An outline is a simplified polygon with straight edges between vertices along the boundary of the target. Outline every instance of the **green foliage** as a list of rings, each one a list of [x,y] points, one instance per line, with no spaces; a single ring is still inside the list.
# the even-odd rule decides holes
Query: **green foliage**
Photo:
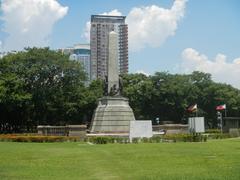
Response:
[[[103,95],[103,82],[99,80],[92,81],[87,88],[84,84],[86,77],[80,62],[70,61],[68,57],[47,48],[29,48],[24,51],[13,54],[9,54],[0,60],[0,133],[15,132],[33,132],[37,125],[91,124],[90,123],[93,112],[97,105],[97,99]],[[127,74],[123,75],[123,96],[128,97],[130,105],[133,109],[136,119],[150,119],[154,121],[157,117],[160,121],[172,121],[175,123],[186,123],[189,116],[195,116],[195,114],[186,111],[187,107],[196,103],[198,104],[198,116],[205,116],[207,128],[216,128],[217,124],[215,107],[220,104],[227,104],[227,112],[228,116],[240,116],[240,90],[232,87],[226,84],[216,83],[211,80],[211,75],[200,72],[194,72],[188,75],[170,74],[166,72],[158,72],[151,76],[146,76],[142,74]]]
[[[36,142],[40,143],[45,142],[80,142],[84,141],[84,139],[80,137],[76,137],[58,136],[42,136],[34,134],[4,134],[0,135],[0,141],[5,142]]]
[[[207,129],[205,132],[206,135],[208,139],[223,139],[232,137],[231,133],[222,133],[220,129]],[[235,137],[237,137],[236,135]]]
[[[41,124],[52,125],[78,124],[87,123],[87,119],[91,119],[91,113],[95,106],[96,99],[101,96],[101,84],[98,82],[94,82],[90,86],[92,90],[91,92],[84,84],[86,77],[81,64],[75,61],[70,61],[67,56],[65,56],[58,52],[52,51],[47,48],[29,48],[24,51],[12,54],[6,56],[0,60],[0,114],[1,118],[0,123],[0,132],[13,132],[30,131],[35,129],[37,125]]]
[[[190,106],[196,103],[198,104],[198,116],[204,116],[206,120],[206,125],[210,128],[217,128],[216,113],[215,107],[220,104],[227,104],[228,112],[228,116],[240,116],[240,90],[236,89],[229,85],[212,82],[210,74],[199,72],[194,72],[188,75],[171,74],[164,72],[158,72],[154,75],[148,77],[142,74],[132,74],[123,76],[124,84],[124,95],[129,98],[130,104],[134,111],[136,119],[151,119],[154,121],[158,117],[162,121],[173,121],[176,123],[186,123],[189,116],[195,116],[195,113],[190,113],[185,110]]]
[[[136,144],[140,142],[140,139],[138,138],[132,138],[132,143],[135,143]]]
[[[230,138],[231,137],[229,133],[212,133],[214,134],[209,134],[208,137],[208,139],[221,139]]]
[[[0,141],[4,141],[17,142],[36,142],[40,143],[45,142],[56,142],[73,141],[80,140],[79,138],[75,138],[62,136],[44,136],[28,135],[21,135],[7,134],[5,135],[0,135]]]
[[[89,141],[95,144],[106,144],[110,142],[114,143],[113,142],[111,137],[93,137],[89,139]]]
[[[169,134],[167,135],[154,136],[151,138],[134,138],[132,139],[132,143],[153,143],[170,142],[205,142],[207,141],[207,137],[206,135],[198,134]]]
[[[197,134],[171,134],[167,135],[155,136],[151,138],[145,138],[147,137],[141,138],[132,138],[132,143],[136,144],[139,143],[152,143],[171,142],[206,142],[208,137],[207,135]],[[129,141],[128,137],[117,137],[101,136],[98,136],[94,137],[90,137],[86,140],[94,144],[103,144],[122,143],[129,143]]]
[[[204,132],[207,133],[221,133],[221,130],[219,129],[208,129]]]
[[[129,143],[129,141],[127,137],[117,137],[101,136],[97,136],[95,137],[90,137],[89,136],[88,141],[93,143],[96,144],[102,144],[117,143]]]

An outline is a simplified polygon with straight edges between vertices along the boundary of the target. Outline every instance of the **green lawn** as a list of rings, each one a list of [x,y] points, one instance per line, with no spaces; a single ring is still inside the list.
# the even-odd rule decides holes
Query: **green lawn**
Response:
[[[229,139],[227,140],[210,141],[206,143],[170,143],[148,144],[119,144],[97,145],[92,145],[80,143],[19,143],[7,142],[0,142],[0,180],[9,179],[27,179],[31,180],[38,179],[42,179],[46,180],[53,179],[117,179],[121,180],[130,179],[197,179],[233,179],[240,180],[240,139]]]

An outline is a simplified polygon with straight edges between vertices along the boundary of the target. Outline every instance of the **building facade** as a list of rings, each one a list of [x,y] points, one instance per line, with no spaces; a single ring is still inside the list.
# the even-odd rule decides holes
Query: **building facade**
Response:
[[[63,54],[69,55],[69,59],[72,60],[74,60],[80,62],[82,65],[86,74],[87,74],[87,81],[91,80],[90,79],[90,72],[91,74],[90,67],[90,45],[88,44],[78,44],[73,47],[67,48],[65,48],[61,50]]]
[[[114,31],[118,33],[118,45],[119,53],[118,51],[119,67],[119,73],[122,74],[128,73],[128,27],[126,23],[125,25],[125,16],[114,16],[96,15],[92,15],[91,18],[90,44],[91,52],[91,80],[98,79],[96,78],[104,79],[107,74],[108,68],[107,70],[108,56],[108,36],[111,31]]]

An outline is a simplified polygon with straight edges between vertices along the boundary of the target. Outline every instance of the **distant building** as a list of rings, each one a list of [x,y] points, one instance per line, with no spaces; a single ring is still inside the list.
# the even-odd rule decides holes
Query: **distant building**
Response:
[[[10,51],[6,52],[0,52],[0,59],[7,55],[12,54],[16,54],[18,52],[16,51]]]
[[[5,52],[0,52],[0,59],[4,57],[6,54]]]
[[[119,71],[121,74],[128,73],[128,27],[126,23],[125,25],[125,16],[114,16],[96,15],[92,15],[91,18],[90,44],[91,50],[91,79],[101,78],[102,80],[107,75],[108,49],[108,38],[109,32],[114,31],[118,33],[119,65]]]
[[[69,55],[73,54],[74,47],[68,47],[66,48],[60,49],[59,52],[60,50],[63,54],[67,55]]]
[[[90,71],[90,45],[88,44],[78,44],[73,47],[72,47],[61,49],[62,53],[68,55],[70,60],[74,60],[79,62],[83,65],[84,71],[85,71],[87,75],[88,81],[90,80]]]

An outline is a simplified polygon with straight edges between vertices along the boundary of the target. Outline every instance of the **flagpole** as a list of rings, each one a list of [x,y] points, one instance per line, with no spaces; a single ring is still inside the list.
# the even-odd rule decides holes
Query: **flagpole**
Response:
[[[221,114],[221,123],[220,121],[221,125],[221,133],[223,133],[223,121],[222,112]]]
[[[198,108],[197,104],[195,104],[196,108],[196,118],[198,114]]]

